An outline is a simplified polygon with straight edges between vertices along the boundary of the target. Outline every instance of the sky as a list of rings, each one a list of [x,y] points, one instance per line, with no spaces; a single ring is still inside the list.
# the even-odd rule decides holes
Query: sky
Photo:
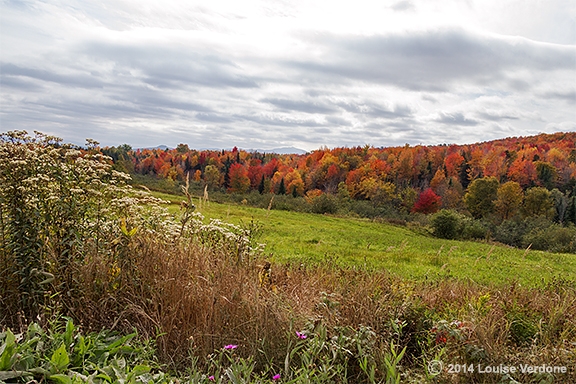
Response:
[[[108,146],[127,144],[137,148],[186,143],[192,148],[259,148],[295,147],[310,151],[321,147],[461,144],[542,133],[576,131],[576,1],[572,0],[361,0],[347,1],[325,0],[208,0],[131,0],[66,1],[0,0],[0,131],[35,130],[63,138],[65,142],[83,144],[88,137]]]

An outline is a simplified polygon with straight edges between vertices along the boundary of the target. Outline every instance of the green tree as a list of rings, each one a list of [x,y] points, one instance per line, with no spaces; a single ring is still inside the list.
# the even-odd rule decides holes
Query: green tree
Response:
[[[454,211],[450,210],[443,209],[438,212],[432,216],[431,222],[432,232],[434,236],[447,239],[456,239],[462,231],[462,220],[461,215]]]
[[[475,218],[479,218],[484,217],[494,212],[494,202],[497,198],[497,194],[499,183],[495,177],[486,177],[482,178],[476,179],[468,186],[468,191],[464,197],[464,202],[467,208]]]
[[[500,186],[497,191],[497,198],[494,204],[496,209],[502,220],[507,220],[517,213],[523,201],[523,190],[519,183],[513,181],[509,181]]]
[[[284,195],[286,194],[286,190],[284,178],[282,178],[279,185],[278,190],[278,194],[280,195]]]
[[[208,186],[209,188],[213,188],[214,189],[219,187],[221,182],[222,176],[220,172],[216,166],[212,165],[207,165],[204,171],[204,180]]]
[[[190,151],[189,146],[186,144],[184,144],[180,143],[176,148],[176,152],[181,153],[179,154],[184,154]]]
[[[542,185],[548,189],[552,189],[555,185],[558,178],[558,173],[556,169],[552,164],[546,162],[538,161],[535,162],[538,178]]]
[[[554,214],[553,209],[554,205],[551,192],[545,188],[541,187],[535,187],[530,189],[526,193],[523,208],[524,215],[527,217],[542,216],[550,217]]]
[[[567,215],[567,210],[569,206],[570,198],[566,195],[556,188],[551,191],[551,196],[554,203],[555,211],[555,221],[563,224]]]
[[[265,178],[263,174],[258,187],[258,192],[261,194],[263,194],[265,190]]]

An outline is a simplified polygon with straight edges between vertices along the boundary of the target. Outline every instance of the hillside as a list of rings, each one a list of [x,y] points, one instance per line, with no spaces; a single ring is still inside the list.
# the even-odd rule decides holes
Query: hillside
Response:
[[[271,261],[310,265],[320,264],[372,270],[386,270],[400,277],[421,280],[451,277],[470,280],[483,284],[503,284],[515,281],[523,285],[534,286],[549,282],[556,278],[576,281],[576,256],[572,254],[554,254],[540,251],[515,249],[508,246],[482,242],[448,240],[433,238],[420,227],[419,233],[405,227],[359,219],[285,211],[260,209],[246,206],[210,202],[197,206],[197,211],[207,217],[246,226],[257,224],[261,235],[256,241],[266,244],[264,253],[269,255]],[[155,193],[159,197],[174,202],[170,210],[174,213],[179,212],[181,197]]]
[[[493,177],[501,184],[514,182],[525,192],[532,187],[542,187],[550,191],[557,189],[566,201],[558,221],[568,220],[576,224],[576,132],[510,138],[467,145],[406,146],[385,148],[361,147],[323,148],[304,155],[284,155],[245,151],[235,148],[230,151],[202,151],[191,149],[185,143],[172,150],[130,150],[129,146],[104,148],[103,152],[113,158],[118,168],[134,174],[151,176],[181,183],[188,177],[197,186],[208,186],[208,190],[239,194],[251,192],[285,194],[313,199],[323,194],[346,196],[356,201],[368,201],[375,207],[388,206],[397,211],[428,211],[417,203],[423,192],[433,193],[438,202],[433,210],[444,208],[461,210],[466,208],[463,199],[469,186],[474,180]]]

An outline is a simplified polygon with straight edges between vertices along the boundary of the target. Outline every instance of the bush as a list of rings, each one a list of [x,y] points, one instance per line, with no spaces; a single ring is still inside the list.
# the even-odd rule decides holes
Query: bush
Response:
[[[322,194],[310,200],[310,208],[311,212],[321,214],[329,213],[327,214],[333,214],[337,213],[338,209],[338,198],[332,195],[328,194]]]
[[[567,253],[576,253],[576,229],[574,226],[564,227],[558,224],[551,224],[548,228],[536,228],[525,234],[522,240],[523,247],[527,247],[531,245],[531,248],[539,250],[547,250],[552,252]]]
[[[455,239],[461,237],[464,226],[464,216],[454,211],[444,209],[433,215],[431,220],[432,232],[434,236],[446,239]]]
[[[488,226],[484,221],[474,220],[470,218],[463,218],[463,225],[464,227],[462,233],[462,239],[486,239],[490,231]]]
[[[37,317],[48,302],[48,298],[60,293],[60,300],[75,300],[81,288],[77,276],[88,254],[99,254],[111,257],[120,265],[127,240],[133,235],[134,228],[140,228],[141,232],[154,231],[171,236],[177,231],[178,225],[164,226],[167,212],[162,213],[155,211],[160,201],[143,192],[133,190],[126,184],[130,177],[112,168],[111,159],[99,153],[95,142],[89,141],[85,150],[75,146],[61,143],[61,139],[37,133],[33,138],[24,131],[3,133],[0,137],[0,178],[1,250],[0,257],[3,267],[0,273],[0,297],[5,297],[7,306],[15,306],[31,318]]]
[[[500,225],[495,228],[493,235],[494,240],[502,243],[516,247],[521,247],[522,245],[523,237],[526,232],[526,226],[524,222],[513,220],[505,220]]]
[[[273,201],[272,208],[278,210],[293,211],[300,212],[304,212],[308,211],[308,205],[303,197],[294,197],[290,195],[275,195]]]

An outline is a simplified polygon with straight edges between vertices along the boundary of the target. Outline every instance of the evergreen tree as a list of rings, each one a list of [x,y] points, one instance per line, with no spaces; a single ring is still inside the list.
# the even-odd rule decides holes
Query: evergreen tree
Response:
[[[575,224],[576,224],[576,195],[574,195],[569,199],[569,203],[567,207],[566,212],[565,218],[566,222],[571,222]]]
[[[294,197],[298,197],[297,189],[295,185],[292,188],[292,196]]]
[[[285,185],[284,178],[282,178],[280,183],[279,186],[278,190],[278,194],[283,195],[287,194],[286,193],[286,189]]]
[[[261,194],[263,194],[265,189],[265,179],[263,174],[262,177],[258,187],[258,192]]]

